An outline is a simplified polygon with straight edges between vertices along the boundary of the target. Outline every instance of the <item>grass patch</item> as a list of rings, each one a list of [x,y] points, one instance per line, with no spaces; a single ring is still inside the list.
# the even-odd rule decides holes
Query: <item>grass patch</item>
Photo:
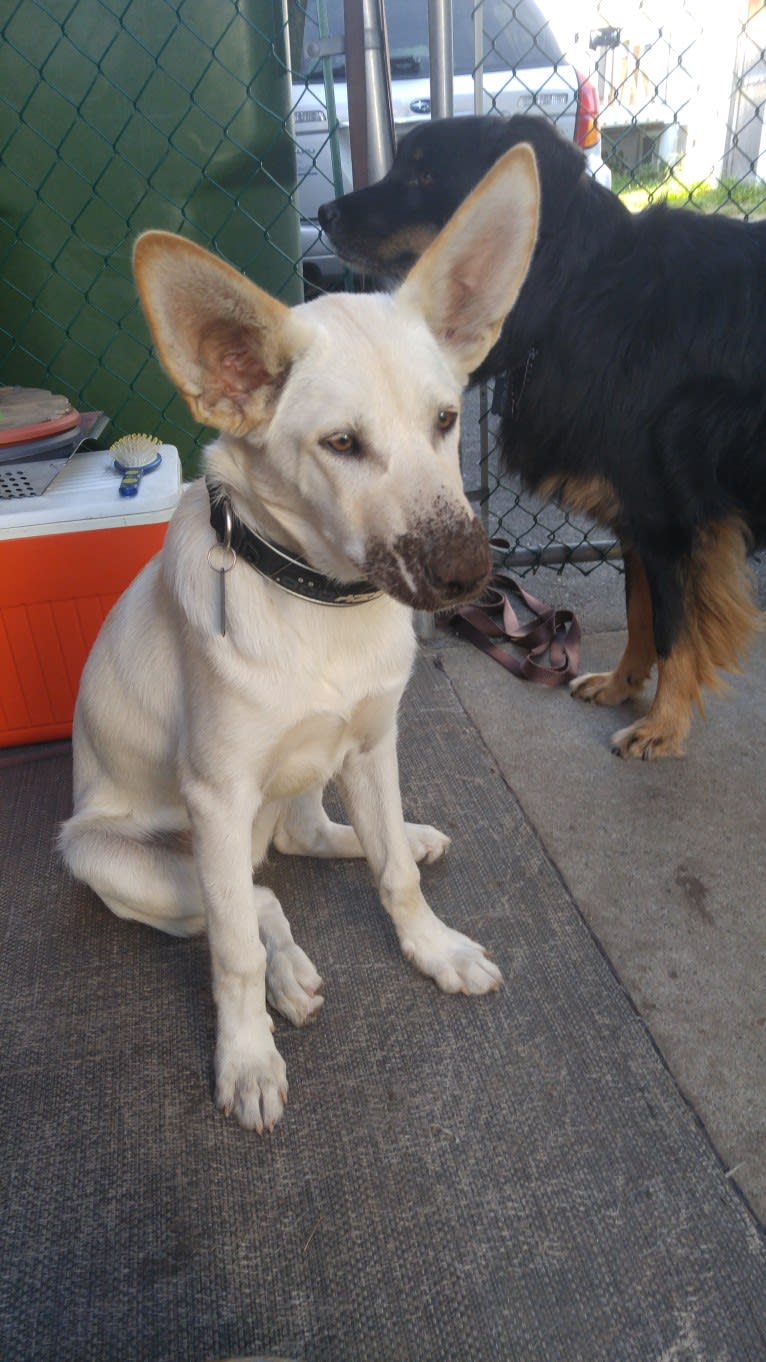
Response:
[[[705,181],[687,184],[677,174],[667,171],[654,176],[630,176],[619,173],[613,173],[613,189],[631,211],[639,211],[652,203],[665,202],[677,207],[693,208],[703,212],[717,212],[750,219],[766,216],[766,184],[762,181],[737,181],[733,180]]]

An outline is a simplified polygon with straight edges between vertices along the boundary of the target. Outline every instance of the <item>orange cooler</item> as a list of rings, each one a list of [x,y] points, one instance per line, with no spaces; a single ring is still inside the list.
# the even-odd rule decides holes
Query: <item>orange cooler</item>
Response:
[[[166,528],[180,495],[182,478],[177,449],[165,444],[160,467],[144,475],[136,497],[119,496],[120,477],[109,454],[102,451],[75,454],[42,496],[0,499],[0,747],[65,738],[70,735],[75,700],[84,663],[105,616],[124,589],[162,545]]]

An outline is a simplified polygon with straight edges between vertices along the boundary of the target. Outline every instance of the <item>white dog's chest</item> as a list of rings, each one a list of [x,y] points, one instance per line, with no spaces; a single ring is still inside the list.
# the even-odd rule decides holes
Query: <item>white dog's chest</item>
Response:
[[[316,784],[324,785],[336,773],[354,742],[352,727],[341,715],[317,714],[305,719],[284,733],[270,755],[269,767],[264,783],[264,794],[268,800],[281,799],[293,796]]]
[[[399,687],[385,693],[364,697],[349,710],[319,709],[303,716],[280,733],[271,750],[264,782],[264,794],[270,800],[291,797],[314,785],[326,783],[338,772],[350,750],[372,747],[391,725],[399,700]]]

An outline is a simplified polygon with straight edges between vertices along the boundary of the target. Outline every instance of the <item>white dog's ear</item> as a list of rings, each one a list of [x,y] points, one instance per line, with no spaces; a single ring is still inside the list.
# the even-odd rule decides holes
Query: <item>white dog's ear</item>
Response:
[[[433,334],[452,354],[466,375],[475,370],[490,351],[525,279],[537,236],[539,193],[537,167],[531,147],[524,142],[507,151],[466,198],[411,271],[397,294],[398,301],[421,312]]]
[[[188,240],[164,231],[148,231],[137,239],[132,260],[139,294],[162,364],[186,400],[196,420],[222,431],[242,436],[264,422],[294,358],[307,342],[305,326],[292,316],[291,311],[220,260]]]

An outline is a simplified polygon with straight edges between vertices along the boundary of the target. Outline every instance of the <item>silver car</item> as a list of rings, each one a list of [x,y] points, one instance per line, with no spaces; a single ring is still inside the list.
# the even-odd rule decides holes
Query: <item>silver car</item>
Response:
[[[610,187],[612,177],[602,158],[598,123],[598,97],[595,85],[569,62],[540,6],[532,0],[484,0],[483,111],[501,114],[538,113],[551,119],[584,150],[590,171]],[[343,54],[332,56],[334,94],[338,127],[340,184],[334,179],[322,63],[317,51],[320,37],[316,0],[308,0],[300,66],[301,78],[294,81],[293,96],[298,166],[297,203],[301,218],[301,248],[304,278],[309,285],[329,285],[342,274],[342,266],[321,233],[317,217],[320,204],[353,188],[348,121],[348,100]],[[427,0],[385,0],[391,67],[393,113],[397,137],[430,117],[430,93]],[[474,102],[473,15],[469,0],[455,0],[453,22],[455,115],[476,113]],[[338,40],[343,34],[343,0],[327,0],[330,35]]]

